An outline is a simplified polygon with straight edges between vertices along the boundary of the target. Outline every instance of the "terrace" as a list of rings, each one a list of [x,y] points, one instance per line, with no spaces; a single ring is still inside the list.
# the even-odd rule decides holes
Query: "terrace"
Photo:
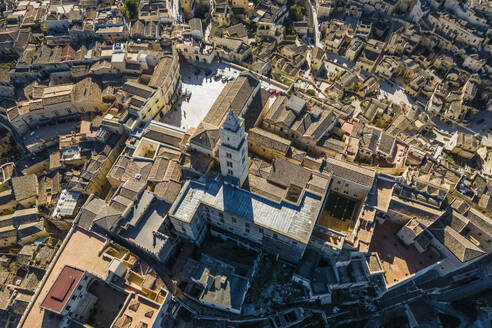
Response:
[[[150,327],[154,322],[158,316],[160,307],[159,304],[153,302],[143,297],[138,295],[132,294],[129,301],[124,304],[125,305],[119,316],[115,321],[114,327],[136,328],[140,326],[144,327],[146,326]]]
[[[374,234],[371,243],[369,247],[369,251],[378,253],[381,262],[385,272],[384,274],[386,282],[388,286],[395,284],[409,277],[419,271],[439,261],[441,257],[439,253],[431,247],[423,253],[419,253],[414,246],[405,246],[398,238],[396,234],[403,226],[386,220],[383,224],[378,224],[375,228]]]
[[[395,144],[395,150],[392,157],[388,160],[388,162],[396,167],[401,167],[404,165],[408,148],[406,145],[397,141]]]

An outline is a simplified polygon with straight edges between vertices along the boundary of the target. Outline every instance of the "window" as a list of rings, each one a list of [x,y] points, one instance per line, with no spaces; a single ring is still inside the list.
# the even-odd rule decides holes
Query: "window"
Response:
[[[231,153],[226,153],[226,157],[230,159],[231,157],[232,159],[232,157]]]
[[[348,187],[348,183],[345,183],[345,187]]]
[[[237,222],[236,218],[232,218],[232,222],[235,223]]]
[[[229,175],[233,175],[233,171],[230,169],[229,168],[228,173]]]
[[[227,163],[227,167],[233,168],[233,163],[229,161],[227,161],[226,165]]]
[[[250,227],[250,224],[249,223],[245,223],[245,227],[248,228]]]
[[[251,231],[247,228],[246,230],[245,228],[245,232],[248,233]]]
[[[278,239],[278,235],[275,233],[274,232],[273,237],[274,239]]]
[[[263,228],[259,228],[259,232],[262,233],[263,233]]]
[[[219,212],[219,217],[222,218],[223,218],[223,213],[221,212]]]
[[[337,184],[340,184],[342,182],[338,181],[337,180]]]

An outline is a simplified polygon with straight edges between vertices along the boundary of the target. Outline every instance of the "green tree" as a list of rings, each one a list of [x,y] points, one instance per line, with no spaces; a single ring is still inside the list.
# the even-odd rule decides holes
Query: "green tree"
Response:
[[[285,35],[295,35],[295,30],[292,24],[288,24],[290,25],[287,25],[285,31]]]
[[[126,13],[129,19],[133,20],[138,18],[138,9],[139,1],[137,0],[124,0],[123,3]]]
[[[302,7],[296,4],[290,7],[291,13],[292,16],[294,21],[301,21],[303,18],[303,14]]]

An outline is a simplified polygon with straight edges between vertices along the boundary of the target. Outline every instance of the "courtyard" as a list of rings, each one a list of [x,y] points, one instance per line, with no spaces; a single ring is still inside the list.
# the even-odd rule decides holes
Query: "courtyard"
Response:
[[[330,192],[327,198],[325,206],[318,222],[320,225],[338,232],[347,232],[352,231],[355,222],[354,218],[354,214],[359,205],[357,201],[344,196],[335,192]]]
[[[109,327],[116,317],[117,317],[120,310],[124,303],[127,296],[126,292],[124,292],[109,285],[105,282],[100,280],[95,280],[89,287],[88,291],[93,295],[97,297],[97,301],[90,312],[90,316],[87,323],[96,328]]]

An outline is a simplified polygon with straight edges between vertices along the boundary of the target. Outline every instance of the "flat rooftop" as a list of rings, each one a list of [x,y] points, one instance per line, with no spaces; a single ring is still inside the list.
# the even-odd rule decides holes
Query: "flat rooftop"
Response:
[[[375,183],[376,185],[374,191],[368,195],[368,199],[367,201],[368,205],[373,207],[381,211],[387,212],[391,199],[395,182],[391,182],[384,179],[377,178]]]
[[[390,162],[397,167],[402,167],[405,161],[408,148],[408,146],[404,145],[404,144],[397,141],[396,140],[395,146],[395,150],[392,158],[389,159]]]
[[[128,228],[119,233],[125,238],[130,240],[141,247],[158,256],[166,243],[167,238],[159,234],[154,235],[154,232],[158,230],[163,223],[169,207],[168,204],[155,198],[152,193],[145,191],[144,192],[136,207],[129,216],[129,222],[123,222],[119,224],[123,226],[128,223]]]
[[[184,222],[191,222],[199,205],[203,203],[222,211],[230,213],[240,217],[304,243],[308,242],[322,206],[322,196],[307,190],[301,195],[298,204],[285,201],[276,202],[241,188],[226,183],[222,180],[213,180],[205,184],[194,181],[188,181],[183,187],[170,211],[170,215]]]
[[[41,306],[45,308],[55,312],[60,313],[70,297],[73,291],[82,277],[84,272],[78,269],[67,266],[65,266],[58,277],[56,281],[52,286]]]

